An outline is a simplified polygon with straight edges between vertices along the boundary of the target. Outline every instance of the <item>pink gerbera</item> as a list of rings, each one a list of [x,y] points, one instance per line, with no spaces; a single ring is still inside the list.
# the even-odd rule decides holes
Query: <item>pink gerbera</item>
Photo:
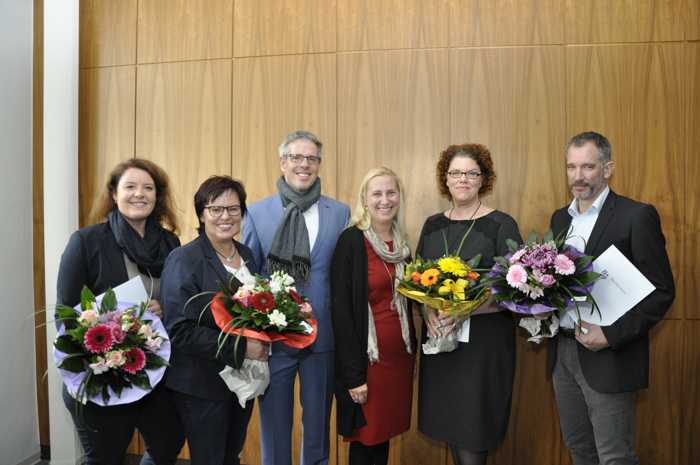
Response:
[[[512,287],[518,289],[527,282],[527,272],[523,266],[515,264],[509,267],[506,277],[508,284]]]
[[[575,264],[570,258],[562,254],[556,256],[554,261],[555,271],[562,275],[572,275],[576,270]]]
[[[135,374],[144,368],[146,360],[146,357],[143,351],[139,348],[134,348],[125,353],[126,359],[126,363],[122,367],[123,370],[131,374]]]
[[[84,336],[84,343],[86,348],[93,353],[103,353],[107,351],[112,347],[113,339],[111,328],[104,324],[98,324],[87,331]]]

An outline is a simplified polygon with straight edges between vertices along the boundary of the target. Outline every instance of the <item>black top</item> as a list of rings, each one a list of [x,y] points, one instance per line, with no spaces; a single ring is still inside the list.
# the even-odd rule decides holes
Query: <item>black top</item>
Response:
[[[649,366],[649,330],[664,317],[675,297],[675,287],[659,216],[655,208],[651,205],[638,202],[610,191],[602,208],[586,246],[585,253],[597,257],[614,244],[638,269],[657,288],[632,309],[611,325],[601,328],[611,347],[595,352],[588,350],[581,345],[577,345],[582,372],[589,385],[598,392],[614,393],[638,390],[648,386]],[[567,206],[554,212],[550,225],[555,235],[568,229],[572,220]],[[557,339],[549,345],[549,372],[553,369],[556,358]]]
[[[209,308],[203,314],[202,311],[212,299],[213,294],[199,296],[185,305],[191,297],[206,291],[219,291],[221,283],[229,283],[230,275],[223,266],[205,234],[201,234],[198,238],[172,252],[166,261],[161,280],[161,302],[165,316],[165,325],[171,339],[172,351],[169,369],[165,379],[166,386],[178,392],[210,400],[223,400],[233,395],[218,374],[227,365],[237,368],[243,363],[246,347],[246,337],[241,337],[236,347],[237,336],[231,335],[225,343],[222,351],[216,356],[218,348],[217,342],[220,331]],[[234,241],[235,247],[251,273],[258,273],[259,269],[252,256],[250,249],[241,243]],[[235,278],[234,284],[241,285]]]
[[[419,388],[419,430],[429,437],[471,450],[492,450],[502,441],[507,430],[515,366],[515,323],[509,311],[471,316],[469,343],[460,343],[455,351],[433,355],[421,354]],[[494,264],[493,257],[507,254],[506,238],[521,242],[516,222],[508,215],[498,210],[474,220],[450,220],[442,213],[428,217],[423,228],[416,253],[425,259],[436,259],[445,255],[445,237],[447,241],[449,253],[453,254],[472,223],[473,227],[462,246],[460,257],[466,261],[477,254],[483,255],[478,268],[489,268]],[[425,341],[426,333],[425,328],[422,335]]]
[[[80,294],[83,286],[87,286],[96,295],[103,294],[109,287],[113,288],[129,280],[124,259],[123,252],[117,243],[108,223],[100,223],[77,230],[72,234],[61,258],[58,275],[57,286],[57,303],[62,305],[75,306],[80,302]],[[179,239],[166,229],[165,233],[171,236],[171,242],[179,245]]]

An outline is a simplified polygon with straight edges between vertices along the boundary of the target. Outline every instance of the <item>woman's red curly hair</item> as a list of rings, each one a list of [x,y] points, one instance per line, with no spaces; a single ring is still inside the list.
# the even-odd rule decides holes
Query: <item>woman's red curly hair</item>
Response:
[[[485,195],[491,192],[496,179],[496,177],[490,152],[486,146],[481,144],[464,144],[460,145],[451,145],[441,152],[440,157],[436,166],[436,171],[438,187],[441,195],[448,200],[452,200],[447,183],[447,172],[452,161],[457,156],[464,156],[469,158],[477,163],[481,172],[482,185],[479,190],[479,195]]]

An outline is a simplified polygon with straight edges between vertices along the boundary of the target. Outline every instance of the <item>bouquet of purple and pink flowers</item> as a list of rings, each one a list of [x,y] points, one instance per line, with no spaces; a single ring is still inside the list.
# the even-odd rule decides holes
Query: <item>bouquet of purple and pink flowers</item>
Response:
[[[103,406],[134,402],[150,392],[163,377],[170,355],[170,344],[161,321],[147,310],[146,302],[131,306],[117,302],[114,291],[109,289],[99,303],[88,288],[84,287],[81,293],[81,304],[76,308],[60,305],[56,309],[56,320],[60,321],[59,334],[54,343],[54,355],[57,366],[69,393],[82,404],[91,401]]]
[[[505,257],[494,257],[495,263],[486,278],[492,294],[497,303],[515,313],[527,315],[536,315],[559,310],[563,312],[572,302],[578,309],[578,303],[587,301],[592,304],[592,311],[597,310],[597,306],[590,292],[595,282],[602,275],[592,270],[592,257],[584,254],[573,247],[565,244],[565,237],[554,238],[552,232],[548,231],[540,242],[536,233],[531,233],[526,243],[521,245],[511,240],[507,241],[509,252]]]

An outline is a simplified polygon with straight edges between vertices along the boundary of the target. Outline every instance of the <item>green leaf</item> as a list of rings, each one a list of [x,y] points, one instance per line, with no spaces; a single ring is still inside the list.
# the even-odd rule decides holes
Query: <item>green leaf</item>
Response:
[[[495,256],[497,257],[494,257],[494,261],[505,268],[508,269],[510,265],[508,261],[508,260],[503,257],[499,256]]]
[[[84,311],[91,307],[92,303],[95,302],[95,297],[91,290],[87,286],[83,286],[81,293],[80,299],[81,309]]]
[[[57,305],[55,313],[55,320],[61,321],[66,329],[70,329],[74,328],[78,325],[77,320],[79,314],[74,308],[62,305]]]
[[[144,370],[130,376],[132,384],[136,386],[148,391],[152,389],[148,376]]]
[[[54,342],[54,347],[60,351],[69,355],[76,354],[82,354],[85,352],[79,343],[78,343],[69,335],[64,334],[56,338]]]
[[[513,253],[519,249],[519,245],[518,244],[515,240],[508,238],[506,240],[506,244],[510,252]]]
[[[538,235],[535,231],[531,231],[528,236],[527,243],[529,244],[533,244],[537,242],[538,242]]]
[[[74,373],[79,373],[85,371],[84,357],[81,353],[67,356],[57,367]]]
[[[467,264],[471,269],[478,267],[479,264],[481,260],[482,255],[481,254],[477,254],[469,260],[468,259]]]
[[[146,362],[145,369],[154,369],[159,368],[165,366],[169,366],[168,362],[163,358],[157,355],[152,353],[146,352]]]
[[[587,256],[583,256],[576,260],[575,265],[576,263],[576,268],[579,269],[585,268],[593,261],[593,257],[591,256],[585,255]]]
[[[554,241],[554,236],[552,231],[550,230],[549,230],[545,232],[543,237],[543,241],[546,242]]]
[[[111,288],[108,288],[104,295],[104,296],[101,302],[100,309],[100,313],[106,313],[115,310],[117,306],[117,301],[116,296],[114,292]]]
[[[589,284],[594,282],[600,278],[601,274],[596,272],[587,272],[576,276],[576,281],[582,286],[586,286]]]

